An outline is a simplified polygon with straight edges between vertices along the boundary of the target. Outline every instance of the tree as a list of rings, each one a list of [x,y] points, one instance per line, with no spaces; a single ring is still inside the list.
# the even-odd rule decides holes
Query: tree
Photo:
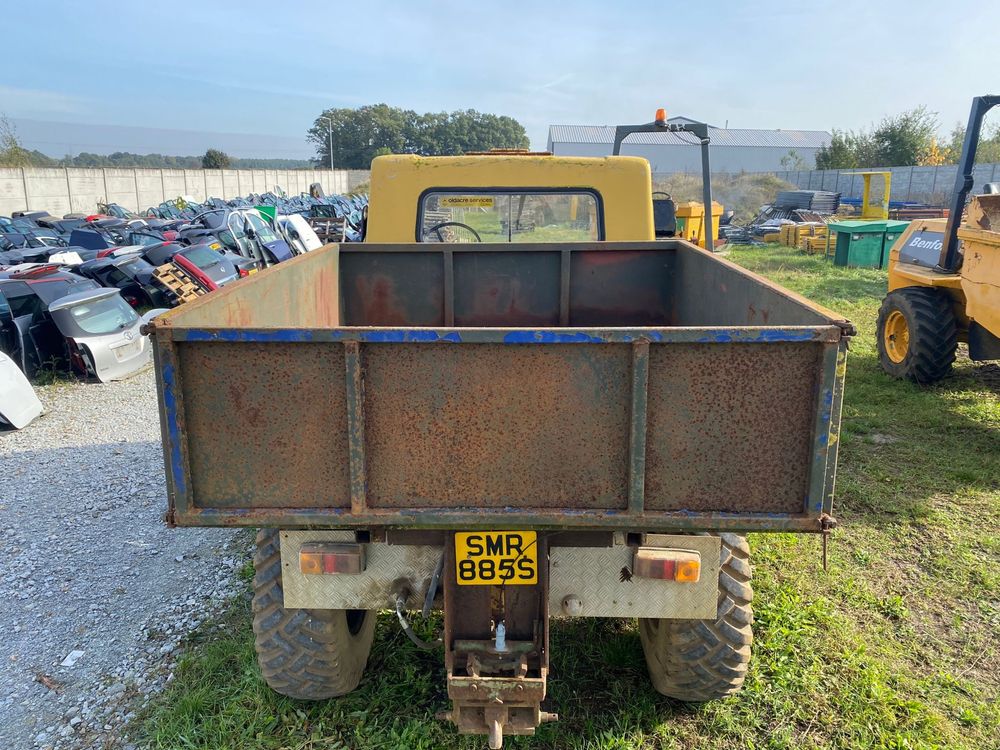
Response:
[[[425,155],[459,154],[496,148],[527,148],[529,144],[524,128],[513,118],[468,110],[445,113],[418,113],[382,104],[351,108],[328,109],[318,116],[306,136],[316,147],[318,165],[368,169],[374,156],[389,153],[411,153]],[[330,151],[331,127],[333,144],[332,160]]]
[[[930,147],[927,152],[920,160],[919,166],[939,166],[946,163],[947,155],[947,151],[941,148],[938,143],[935,137],[931,142]]]
[[[228,169],[231,165],[231,159],[227,154],[220,150],[209,148],[202,158],[202,167],[205,169]]]
[[[24,167],[31,166],[31,155],[20,143],[14,126],[8,119],[6,115],[0,114],[0,166],[11,167]]]
[[[994,124],[992,127],[988,126],[981,132],[976,154],[975,163],[1000,163],[1000,124]],[[961,123],[956,123],[951,133],[948,145],[943,150],[947,163],[956,163],[960,157],[965,137],[966,129]]]
[[[786,170],[796,171],[805,169],[807,166],[805,160],[793,149],[780,159],[781,166]]]
[[[822,147],[817,154],[816,164],[818,169],[843,169],[918,165],[934,158],[940,158],[936,154],[936,134],[938,127],[937,115],[922,105],[893,117],[887,117],[869,131],[834,131],[829,146]]]
[[[836,169],[850,169],[858,166],[856,156],[850,134],[834,130],[832,136],[830,144],[821,146],[816,156],[816,168],[821,170]]]
[[[862,166],[909,166],[920,164],[931,149],[939,125],[936,113],[931,113],[925,106],[920,106],[891,118],[885,118],[873,132],[872,136],[877,163],[866,164]]]

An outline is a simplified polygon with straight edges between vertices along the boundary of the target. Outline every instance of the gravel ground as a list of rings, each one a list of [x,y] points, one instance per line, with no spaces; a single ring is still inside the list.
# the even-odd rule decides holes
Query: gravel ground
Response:
[[[234,573],[246,561],[247,535],[221,529],[168,529],[161,520],[166,504],[153,376],[150,369],[126,381],[109,384],[62,383],[36,388],[47,413],[23,430],[0,432],[0,601],[6,602],[0,612],[0,749],[134,748],[121,729],[139,707],[171,678],[178,642],[207,617],[217,612],[238,588]]]

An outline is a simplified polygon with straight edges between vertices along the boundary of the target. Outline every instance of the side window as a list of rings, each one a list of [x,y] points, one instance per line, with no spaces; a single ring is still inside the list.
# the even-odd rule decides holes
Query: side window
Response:
[[[233,236],[237,240],[241,240],[245,238],[245,226],[243,218],[237,213],[234,213],[229,215],[228,223],[229,229]]]
[[[129,277],[117,268],[110,268],[107,278],[109,282],[112,286],[116,286],[121,283],[130,281]]]
[[[0,291],[0,321],[9,320],[12,315],[11,307],[2,291]]]
[[[420,206],[419,242],[480,243],[521,242],[575,242],[599,240],[604,236],[598,196],[593,191],[548,191],[544,192],[512,191],[455,192],[441,190],[423,194]]]
[[[8,300],[12,314],[16,318],[28,315],[33,315],[43,312],[43,307],[41,300],[34,294],[29,292],[23,295],[11,296]]]

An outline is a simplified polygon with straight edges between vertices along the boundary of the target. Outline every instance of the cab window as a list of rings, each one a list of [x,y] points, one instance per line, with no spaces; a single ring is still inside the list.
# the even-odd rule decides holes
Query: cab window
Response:
[[[424,192],[420,202],[417,241],[455,243],[563,242],[595,241],[604,238],[599,198],[596,193],[589,191],[442,191]]]

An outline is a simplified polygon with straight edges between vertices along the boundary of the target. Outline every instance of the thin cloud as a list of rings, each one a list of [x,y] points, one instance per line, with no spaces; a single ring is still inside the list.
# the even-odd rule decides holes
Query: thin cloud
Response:
[[[0,85],[0,100],[5,111],[21,113],[28,112],[51,114],[74,114],[84,111],[88,99],[74,94],[70,94],[48,90],[23,88]]]

